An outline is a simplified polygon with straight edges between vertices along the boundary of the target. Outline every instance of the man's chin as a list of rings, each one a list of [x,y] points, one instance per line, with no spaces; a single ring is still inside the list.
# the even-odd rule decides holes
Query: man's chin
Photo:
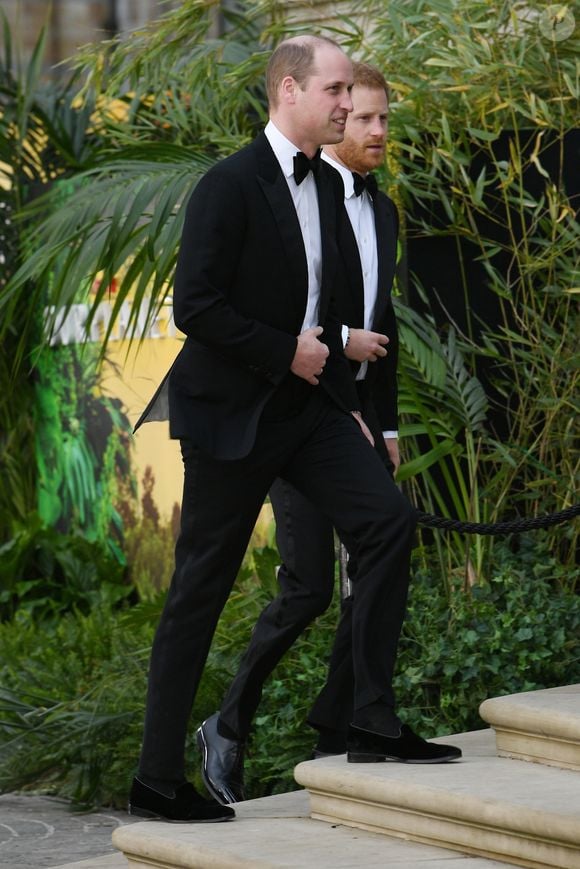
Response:
[[[365,174],[369,172],[373,172],[382,167],[384,160],[376,161],[367,163],[364,169],[360,174]]]

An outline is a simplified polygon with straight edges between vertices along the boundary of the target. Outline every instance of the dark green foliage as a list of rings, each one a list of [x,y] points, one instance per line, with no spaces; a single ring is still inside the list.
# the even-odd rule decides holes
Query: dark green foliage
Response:
[[[480,703],[489,697],[580,682],[580,597],[571,590],[580,571],[573,577],[548,550],[540,533],[519,538],[514,552],[504,540],[496,546],[491,581],[466,591],[459,581],[447,592],[440,577],[417,567],[411,587],[407,617],[401,637],[395,683],[400,716],[426,738],[484,728],[478,713]],[[308,709],[323,683],[336,614],[335,609],[304,634],[277,669],[266,687],[256,723],[246,775],[255,796],[289,790],[295,787],[292,771],[295,764],[309,757],[316,735],[304,723]]]
[[[62,534],[44,525],[36,514],[31,514],[21,526],[16,525],[12,539],[0,547],[0,621],[26,614],[37,623],[52,622],[70,610],[88,614],[93,608],[101,606],[110,607],[131,594],[132,588],[125,582],[123,566],[99,544],[90,541],[80,536]]]
[[[5,791],[33,784],[35,788],[62,794],[80,804],[121,804],[131,766],[135,760],[141,734],[141,712],[145,689],[145,675],[153,631],[149,621],[133,626],[128,613],[113,610],[106,600],[86,614],[68,613],[56,624],[37,624],[25,610],[10,624],[0,625],[0,659],[4,662],[0,672],[0,742],[2,746],[0,766],[0,790]]]
[[[37,509],[49,525],[58,524],[59,531],[81,530],[91,537],[106,540],[111,550],[122,560],[118,537],[120,522],[113,503],[115,471],[128,473],[128,467],[121,468],[119,441],[129,428],[117,402],[94,395],[96,360],[101,348],[88,348],[84,357],[71,348],[48,348],[47,313],[52,277],[48,272],[43,280],[26,282],[16,296],[7,289],[12,274],[33,255],[36,248],[19,216],[23,207],[31,207],[37,215],[47,216],[41,195],[54,186],[54,202],[61,208],[76,189],[70,177],[95,164],[97,148],[105,147],[93,115],[94,105],[89,98],[80,105],[76,97],[79,85],[74,77],[46,83],[41,76],[48,31],[42,28],[27,65],[21,64],[19,45],[13,45],[6,17],[0,11],[0,156],[3,183],[0,187],[0,237],[3,255],[0,259],[0,328],[3,354],[0,363],[0,473],[3,483],[0,489],[0,543],[10,539],[16,525]],[[114,436],[105,444],[91,443],[86,430],[101,433],[108,425]],[[70,277],[69,288],[73,299],[87,282]]]
[[[223,39],[210,39],[206,0],[187,0],[161,21],[115,46],[86,50],[77,66],[86,74],[83,103],[70,83],[47,95],[37,82],[46,33],[41,35],[27,74],[12,76],[8,32],[0,65],[0,157],[13,168],[14,187],[1,203],[6,213],[24,218],[4,228],[10,258],[0,282],[0,331],[6,352],[0,368],[0,497],[2,584],[0,639],[0,788],[43,787],[85,804],[123,804],[139,751],[149,650],[170,568],[172,538],[149,509],[142,524],[126,522],[125,550],[141,603],[129,610],[120,606],[125,591],[118,563],[102,551],[116,545],[118,495],[130,514],[129,469],[119,465],[123,424],[113,409],[106,423],[118,432],[101,451],[83,428],[80,402],[97,412],[91,383],[74,396],[77,374],[61,379],[47,362],[45,378],[59,393],[63,407],[29,376],[47,339],[39,321],[46,302],[68,306],[102,269],[104,276],[91,302],[94,312],[116,271],[126,265],[110,326],[132,292],[132,328],[144,301],[151,315],[165,297],[175,262],[185,192],[216,158],[238,148],[261,126],[265,113],[262,77],[267,47],[289,33],[282,3],[249,3]],[[339,39],[385,70],[391,83],[390,189],[401,207],[403,238],[454,238],[467,320],[463,330],[401,311],[401,388],[405,485],[425,507],[484,522],[568,507],[577,481],[577,221],[561,178],[547,174],[549,146],[562,146],[577,123],[577,31],[563,43],[548,42],[523,8],[474,0],[393,0],[388,5],[364,0],[356,11],[371,12],[365,32],[344,18]],[[517,551],[502,541],[435,536],[435,548],[420,550],[401,644],[396,685],[401,713],[426,736],[477,728],[479,703],[490,696],[579,681],[577,524],[520,539]],[[264,693],[246,766],[251,796],[293,788],[292,767],[309,755],[314,739],[303,719],[322,682],[337,615],[336,601],[278,666]],[[267,546],[250,558],[221,618],[193,713],[189,773],[196,776],[195,723],[217,709],[260,611],[275,591],[276,552]],[[489,399],[473,375],[485,361],[502,404],[510,411],[507,438],[493,440],[485,416]],[[40,499],[44,518],[94,535],[103,546],[43,529],[30,515],[37,505],[34,434],[43,442]],[[480,333],[474,310],[478,292],[494,297],[501,313],[496,326]],[[128,110],[89,124],[96,98]],[[468,278],[470,260],[482,262],[487,279],[479,289]],[[45,198],[35,198],[52,177],[76,179]],[[510,155],[498,160],[495,143],[510,130]],[[36,400],[46,425],[34,432],[32,408]],[[508,221],[502,242],[484,226]],[[60,352],[74,372],[76,350]]]
[[[478,714],[479,705],[485,698],[580,682],[580,597],[572,590],[580,572],[563,569],[542,540],[543,534],[522,535],[514,552],[503,542],[494,549],[496,564],[489,583],[477,585],[467,591],[458,583],[452,586],[448,598],[442,591],[440,578],[421,571],[415,575],[411,588],[408,614],[400,645],[396,685],[398,700],[408,722],[430,736],[476,729],[483,726]]]
[[[150,645],[164,597],[160,595],[131,609],[115,608],[104,598],[90,612],[71,611],[56,622],[37,622],[26,606],[0,630],[0,791],[31,786],[68,797],[83,805],[108,804],[123,806],[139,754]],[[481,728],[478,706],[487,697],[580,681],[580,598],[568,590],[557,563],[538,536],[520,539],[517,553],[503,544],[496,548],[496,568],[490,583],[466,591],[453,585],[449,600],[440,577],[417,571],[412,587],[407,618],[401,640],[396,685],[401,716],[426,737]],[[307,712],[323,682],[339,606],[337,602],[307,630],[275,670],[264,691],[248,753],[246,772],[250,795],[255,797],[294,789],[293,765],[309,757],[316,737],[305,723]],[[258,615],[270,598],[276,553],[269,548],[260,551],[252,569],[244,567],[220,621],[195,704],[188,748],[188,775],[200,785],[194,730],[201,720],[218,709]]]
[[[559,510],[572,500],[580,469],[574,425],[578,412],[577,315],[576,294],[578,221],[564,179],[565,147],[577,125],[577,30],[561,43],[549,40],[538,26],[538,2],[519,7],[476,0],[393,0],[387,4],[364,0],[355,9],[369,23],[363,28],[346,15],[337,20],[320,19],[349,51],[385,70],[391,87],[388,171],[385,178],[401,212],[402,290],[424,291],[437,314],[437,326],[415,313],[402,324],[400,367],[403,464],[400,475],[411,497],[425,509],[482,522]],[[201,0],[186,0],[155,23],[121,40],[86,48],[76,56],[79,78],[47,96],[35,78],[46,35],[42,33],[28,74],[17,77],[11,71],[8,33],[0,67],[4,112],[0,125],[0,151],[9,157],[19,184],[11,207],[20,213],[17,250],[9,269],[11,280],[0,295],[0,335],[13,341],[18,381],[1,368],[0,428],[5,427],[1,462],[18,515],[25,515],[35,490],[32,461],[21,462],[15,431],[31,434],[20,397],[31,403],[25,388],[27,353],[39,345],[38,318],[46,302],[65,308],[100,275],[99,289],[88,299],[92,317],[115,275],[120,281],[109,329],[120,315],[124,301],[132,300],[128,334],[139,321],[142,306],[152,317],[170,288],[187,191],[217,158],[239,148],[262,126],[266,113],[263,78],[267,49],[289,34],[308,28],[307,22],[287,21],[285,5],[277,0],[244,4],[243,14],[228,9],[226,36],[211,39],[214,5]],[[426,286],[414,272],[410,244],[418,239],[452,240],[451,272],[458,274],[463,314],[458,322],[436,303],[438,281],[452,280],[436,262]],[[466,582],[485,581],[492,571],[493,543],[456,535],[438,553],[443,578],[461,566]],[[64,439],[63,457],[71,466],[79,517],[91,502],[85,471],[92,457],[78,442]],[[59,177],[48,197],[32,198],[23,180],[23,166],[46,136],[50,144],[40,150],[39,181]],[[563,564],[572,565],[578,543],[577,531],[563,547],[559,527],[550,536]],[[483,328],[478,312],[483,297],[497,312],[496,321]],[[495,437],[488,412],[504,413],[507,435]],[[59,510],[59,501],[43,491],[47,508]],[[481,277],[473,279],[472,264],[480,263]]]
[[[389,127],[391,189],[401,207],[406,255],[400,284],[413,305],[432,312],[438,329],[422,329],[420,320],[404,322],[399,369],[404,429],[403,457],[410,460],[403,468],[415,498],[426,510],[490,522],[560,510],[574,501],[580,467],[576,431],[578,415],[578,216],[577,211],[578,27],[564,40],[552,40],[538,21],[547,8],[544,3],[491,4],[485,0],[390,0],[389,4],[363,0],[361,7],[371,22],[361,49],[384,71],[391,84]],[[456,537],[438,551],[442,566],[448,553],[447,575],[462,564],[466,582],[485,581],[493,574],[493,546],[481,540]],[[571,570],[578,548],[578,524],[565,547],[561,546],[562,529],[550,533],[551,548]],[[431,408],[442,388],[453,388],[449,399]],[[448,375],[441,381],[441,361]],[[422,365],[430,356],[436,365]]]

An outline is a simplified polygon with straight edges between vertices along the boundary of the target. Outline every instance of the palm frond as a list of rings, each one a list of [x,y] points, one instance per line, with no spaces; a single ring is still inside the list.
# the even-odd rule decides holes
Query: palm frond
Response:
[[[87,330],[113,278],[120,277],[113,313],[113,319],[127,299],[131,301],[129,335],[135,329],[146,295],[151,297],[150,316],[163,301],[175,261],[181,230],[185,197],[212,162],[209,158],[166,144],[124,153],[124,159],[119,159],[77,175],[74,180],[57,182],[49,193],[33,202],[22,214],[29,219],[48,213],[48,217],[32,229],[26,243],[30,253],[0,296],[0,309],[3,323],[7,323],[25,285],[32,286],[36,304],[53,313],[45,321],[48,337],[54,332],[56,320],[75,302],[88,301]],[[102,272],[100,286],[91,298],[87,292]]]

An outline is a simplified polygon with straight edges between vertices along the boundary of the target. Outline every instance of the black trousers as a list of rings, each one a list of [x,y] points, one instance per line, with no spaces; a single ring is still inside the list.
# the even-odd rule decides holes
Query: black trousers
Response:
[[[352,663],[354,675],[354,704],[357,709],[384,696],[391,682],[397,643],[407,598],[410,553],[416,513],[394,483],[377,454],[363,436],[355,420],[332,405],[322,389],[312,388],[301,410],[289,418],[262,417],[253,451],[242,460],[219,461],[186,443],[182,444],[185,471],[181,531],[176,547],[175,570],[152,648],[140,773],[154,778],[176,780],[183,778],[186,731],[196,691],[219,616],[231,590],[264,498],[277,476],[287,480],[337,526],[357,542],[357,588],[352,611]],[[242,737],[246,735],[259,700],[263,681],[314,614],[311,599],[329,595],[314,575],[302,594],[284,595],[284,588],[259,618],[239,673],[249,668],[254,676],[233,683],[220,712],[226,724]]]
[[[260,619],[260,643],[252,640],[226,696],[221,712],[222,719],[242,736],[246,736],[260,699],[263,683],[281,657],[310,622],[329,607],[335,588],[335,542],[333,524],[326,514],[285,479],[279,478],[273,483],[269,493],[276,522],[276,542],[282,561],[277,575],[281,593],[264,611]],[[326,682],[308,715],[308,721],[312,726],[346,733],[354,711],[354,678],[352,646],[353,595],[341,602],[341,614],[332,649]],[[376,452],[392,478],[393,468],[365,381],[356,383],[365,421],[370,425],[375,441]],[[339,537],[349,551],[349,574],[356,595],[357,569],[356,541],[340,528]],[[395,700],[392,684],[384,684],[383,702],[394,710]],[[398,638],[401,624],[394,626]]]
[[[286,595],[301,598],[306,588],[316,579],[316,587],[320,590],[316,598],[310,599],[320,614],[328,607],[336,588],[334,530],[328,518],[286,480],[278,479],[269,491],[276,522],[276,541],[281,558],[278,579]],[[308,723],[315,727],[345,732],[353,717],[354,707],[354,676],[352,652],[353,595],[341,601],[341,613],[332,649],[326,682],[308,715]],[[393,686],[385,685],[385,701],[394,708]],[[357,594],[352,556],[349,560],[349,576],[353,582],[353,594]]]

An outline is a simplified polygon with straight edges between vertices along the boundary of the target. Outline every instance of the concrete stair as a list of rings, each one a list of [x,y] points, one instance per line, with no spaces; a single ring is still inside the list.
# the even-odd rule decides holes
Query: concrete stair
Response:
[[[480,716],[495,729],[498,755],[580,771],[580,684],[495,698],[484,701],[480,708]]]
[[[459,745],[463,751],[462,761],[442,765],[348,764],[344,756],[300,763],[294,777],[307,790],[238,804],[235,823],[188,825],[146,822],[119,827],[113,834],[113,844],[123,853],[128,869],[283,869],[362,869],[384,867],[435,869],[486,869],[510,864],[538,869],[580,869],[580,776],[577,763],[580,744],[580,685],[488,700],[482,706],[482,716],[494,728],[435,740]]]
[[[127,869],[283,869],[386,869],[418,869],[505,869],[505,865],[491,860],[474,858],[445,849],[399,839],[379,833],[362,832],[340,824],[328,824],[309,818],[309,799],[305,790],[246,802],[236,805],[236,821],[214,824],[173,824],[151,821],[116,828],[112,841],[124,854]],[[69,869],[93,869],[88,865]]]
[[[482,705],[482,716],[497,729],[497,741],[493,730],[463,734],[435,741],[460,745],[464,756],[460,762],[439,766],[407,766],[400,764],[367,764],[365,769],[337,758],[297,766],[295,778],[311,792],[311,817],[436,845],[527,867],[558,869],[580,869],[580,777],[577,763],[580,758],[580,685],[488,700]]]
[[[580,869],[580,776],[569,770],[561,770],[496,756],[493,732],[459,734],[447,740],[462,747],[464,755],[462,761],[444,765],[365,764],[363,771],[358,764],[347,764],[343,758],[298,765],[296,780],[310,791],[311,817],[333,823],[342,823],[365,830],[384,833],[528,867],[561,867],[567,869]]]

